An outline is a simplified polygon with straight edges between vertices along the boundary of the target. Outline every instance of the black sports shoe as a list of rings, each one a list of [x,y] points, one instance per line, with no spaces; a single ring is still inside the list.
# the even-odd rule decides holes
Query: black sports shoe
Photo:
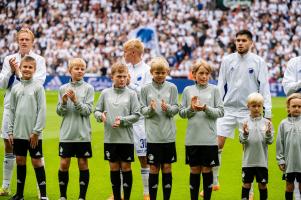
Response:
[[[15,196],[14,194],[14,196],[9,199],[11,200],[24,200],[24,199],[23,195],[22,197],[16,194]]]

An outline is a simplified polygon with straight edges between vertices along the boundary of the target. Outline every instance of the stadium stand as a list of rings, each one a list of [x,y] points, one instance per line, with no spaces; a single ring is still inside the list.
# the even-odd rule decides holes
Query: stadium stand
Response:
[[[280,82],[287,62],[290,58],[301,54],[301,1],[284,1],[280,0],[260,1],[252,1],[248,6],[231,6],[231,9],[219,9],[216,2],[205,0],[105,0],[60,0],[56,1],[36,0],[30,0],[8,1],[0,1],[0,63],[2,67],[4,57],[10,53],[18,50],[15,40],[16,31],[22,26],[29,26],[35,34],[36,38],[35,48],[37,52],[45,57],[47,62],[47,71],[49,75],[65,75],[67,70],[67,61],[70,57],[79,56],[84,58],[88,64],[88,74],[97,76],[106,75],[110,72],[110,66],[117,59],[122,58],[122,44],[130,37],[140,36],[148,44],[144,59],[148,61],[153,55],[160,54],[167,58],[172,68],[171,77],[189,77],[191,63],[195,60],[203,59],[208,61],[214,68],[213,78],[216,79],[222,57],[235,49],[234,42],[235,33],[241,29],[250,29],[254,34],[254,44],[253,51],[263,57],[268,64],[271,82]]]

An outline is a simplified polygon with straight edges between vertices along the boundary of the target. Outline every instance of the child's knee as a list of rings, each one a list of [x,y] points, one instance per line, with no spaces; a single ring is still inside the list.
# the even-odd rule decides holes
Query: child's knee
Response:
[[[288,182],[286,182],[286,191],[289,192],[293,192],[294,190],[294,183]]]
[[[130,171],[131,169],[131,163],[129,162],[123,162],[122,161],[121,166],[122,171]]]
[[[199,166],[191,166],[190,169],[190,173],[195,174],[200,174],[201,172],[201,167]]]
[[[172,169],[172,168],[171,164],[163,164],[162,167],[162,172],[165,173],[171,173]]]
[[[60,163],[60,170],[63,171],[68,171],[70,164],[70,159],[66,158],[61,158]]]
[[[160,169],[160,165],[150,165],[150,173],[154,174],[158,174]]]
[[[243,187],[247,189],[250,189],[251,187],[251,183],[243,183]]]
[[[26,157],[24,156],[17,156],[16,159],[16,164],[19,165],[26,165]]]
[[[43,165],[42,159],[40,158],[31,158],[31,161],[34,168],[42,167]]]
[[[206,167],[202,166],[201,169],[202,173],[208,173],[212,171],[212,167]]]
[[[262,190],[268,189],[267,188],[267,184],[262,183],[258,183],[258,188]]]
[[[87,170],[88,168],[88,160],[85,158],[79,158],[78,161],[78,166],[80,170]]]

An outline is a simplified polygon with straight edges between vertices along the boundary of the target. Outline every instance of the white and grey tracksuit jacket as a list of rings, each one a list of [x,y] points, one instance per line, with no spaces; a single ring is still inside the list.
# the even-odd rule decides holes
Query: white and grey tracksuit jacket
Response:
[[[254,92],[257,92],[263,95],[264,99],[264,115],[267,119],[271,117],[271,100],[270,89],[268,79],[268,72],[266,64],[262,58],[253,53],[249,52],[244,55],[241,55],[236,52],[227,56],[225,56],[222,62],[220,70],[218,82],[218,86],[222,99],[223,99],[225,112],[238,113],[244,112],[247,113],[247,99],[248,95]]]

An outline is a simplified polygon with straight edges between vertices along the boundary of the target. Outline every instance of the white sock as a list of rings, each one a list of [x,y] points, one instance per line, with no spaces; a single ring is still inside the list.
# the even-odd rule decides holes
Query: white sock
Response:
[[[294,186],[294,190],[295,200],[301,200],[299,188],[299,184],[296,180],[294,183],[295,188]]]
[[[144,195],[148,195],[149,193],[149,189],[148,184],[149,186],[148,182],[149,178],[149,168],[141,168],[141,172],[143,184],[144,190]]]
[[[120,170],[120,173],[121,185],[120,189],[121,188],[120,190],[121,194],[122,197],[123,191],[123,186],[122,188],[123,184],[123,179],[122,170]]]
[[[253,184],[252,182],[251,187],[249,193],[249,197],[254,196],[254,189]]]
[[[3,177],[2,188],[9,188],[12,177],[13,171],[15,160],[15,155],[14,157],[13,153],[5,153],[5,156],[3,162]]]
[[[213,184],[214,186],[219,185],[218,176],[219,176],[219,172],[221,164],[221,157],[222,149],[219,149],[218,152],[219,166],[217,166],[212,168],[213,172]]]

